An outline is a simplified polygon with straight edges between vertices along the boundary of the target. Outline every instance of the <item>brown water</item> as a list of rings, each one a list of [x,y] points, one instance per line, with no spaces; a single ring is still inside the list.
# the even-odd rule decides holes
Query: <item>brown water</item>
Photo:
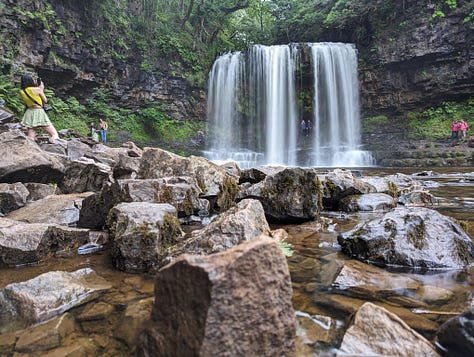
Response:
[[[474,268],[458,271],[393,271],[401,276],[413,279],[420,284],[416,291],[403,285],[391,290],[365,288],[359,289],[347,289],[333,286],[333,280],[337,275],[342,263],[357,264],[338,251],[337,235],[352,228],[359,221],[353,216],[336,212],[323,212],[322,216],[326,216],[330,225],[322,227],[318,222],[309,222],[304,224],[283,226],[289,233],[288,242],[293,245],[294,253],[288,260],[294,289],[293,304],[299,315],[309,316],[329,333],[324,338],[314,337],[316,344],[299,344],[298,351],[299,356],[321,355],[322,351],[329,351],[339,343],[351,314],[366,301],[372,301],[397,314],[409,325],[432,341],[439,325],[454,315],[463,311],[473,304],[474,278]],[[128,274],[116,271],[113,267],[107,250],[90,255],[69,257],[54,257],[44,263],[20,268],[0,269],[0,289],[10,283],[28,280],[42,273],[54,270],[73,271],[81,268],[90,267],[112,284],[113,288],[101,297],[101,301],[114,306],[114,311],[107,321],[91,326],[83,327],[78,334],[97,347],[98,355],[130,356],[130,350],[123,342],[115,338],[113,331],[125,306],[131,302],[153,296],[153,282],[150,277]],[[436,178],[419,178],[432,180],[444,184],[429,191],[442,200],[435,208],[445,215],[464,220],[468,223],[468,233],[474,238],[474,181],[466,181],[450,174],[457,172],[471,172],[467,169],[457,171],[450,169],[440,173]],[[448,297],[431,299],[435,288],[445,289],[453,293]],[[403,171],[397,170],[372,170],[363,171],[364,175],[384,175]],[[379,287],[387,284],[386,277],[381,275],[379,281],[374,281],[374,285]],[[71,311],[75,316],[79,315],[85,306],[75,308]],[[358,268],[364,267],[364,263],[359,263]]]

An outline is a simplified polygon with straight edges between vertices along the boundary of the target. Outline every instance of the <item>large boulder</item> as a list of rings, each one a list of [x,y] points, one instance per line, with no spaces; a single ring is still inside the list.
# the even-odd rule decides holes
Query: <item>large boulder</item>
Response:
[[[30,325],[50,319],[76,306],[97,298],[101,291],[111,288],[111,285],[101,278],[98,277],[93,270],[89,268],[84,268],[71,273],[60,271],[48,272],[28,281],[17,283],[13,283],[6,286],[0,291],[0,332],[3,333],[2,329],[9,330],[14,330],[20,328],[24,328]]]
[[[474,307],[462,314],[454,317],[448,320],[443,324],[441,326],[437,334],[437,341],[444,351],[444,354],[454,357],[474,356]]]
[[[43,151],[34,141],[26,137],[22,131],[18,130],[5,132],[0,134],[0,156],[2,159],[0,162],[0,182],[8,183],[23,182],[55,183],[57,184],[61,182],[65,172],[65,168],[62,160],[56,156]]]
[[[426,356],[435,357],[439,355],[429,341],[412,329],[402,320],[399,317],[383,308],[368,302],[360,307],[356,314],[350,326],[345,334],[339,350],[338,356],[344,356],[348,355],[353,356]]]
[[[29,193],[28,189],[20,182],[11,184],[1,183],[0,186],[0,214],[6,214],[10,212],[18,209],[22,207],[26,204]]]
[[[358,195],[376,192],[376,188],[370,184],[363,181],[359,178],[354,176],[354,175],[350,170],[335,169],[335,170],[320,176],[321,186],[322,202],[324,209],[337,210],[339,206],[339,201],[346,196],[354,195]]]
[[[116,201],[125,202],[140,202],[163,203],[168,203],[174,206],[177,210],[180,216],[188,216],[197,213],[202,210],[206,210],[207,205],[199,197],[202,192],[195,180],[191,177],[164,177],[156,179],[130,180],[117,180],[109,189],[114,193],[108,196]]]
[[[257,238],[262,234],[268,235],[272,234],[270,228],[266,220],[264,211],[260,202],[256,200],[247,199],[242,201],[217,217],[207,226],[203,229],[191,232],[190,237],[177,245],[173,249],[168,257],[170,259],[185,253],[199,255],[205,255],[224,251],[244,242]]]
[[[62,192],[67,193],[96,192],[101,190],[105,182],[107,182],[112,176],[112,170],[110,166],[104,164],[96,163],[92,161],[72,161],[67,166],[64,178],[60,186]]]
[[[155,280],[155,302],[150,321],[140,339],[138,347],[138,355],[151,356],[295,356],[295,316],[292,305],[292,288],[287,263],[279,245],[271,238],[263,236],[220,253],[204,256],[184,255],[160,271]]]
[[[111,228],[111,235],[113,240],[111,253],[114,264],[117,269],[132,273],[140,273],[147,272],[159,266],[162,260],[167,254],[170,247],[175,244],[182,235],[181,227],[177,218],[177,213],[176,208],[168,204],[160,204],[144,202],[132,202],[130,203],[121,203],[117,205],[110,211],[109,224]]]
[[[30,223],[48,223],[74,227],[77,225],[83,200],[91,194],[89,191],[85,193],[64,195],[51,195],[37,201],[30,203],[25,206],[10,213],[7,217],[14,220]]]
[[[50,254],[60,250],[71,249],[89,241],[89,230],[72,228],[53,224],[39,223],[34,223],[30,224],[5,218],[0,218],[0,266],[15,266],[36,263],[43,260]]]
[[[310,220],[318,217],[321,207],[322,186],[317,175],[314,170],[298,168],[287,168],[274,174],[266,176],[264,180],[249,187],[240,195],[243,197],[254,198],[260,200],[262,204],[266,215],[269,220],[288,221],[286,222],[297,221]]]
[[[421,207],[417,208],[399,207],[379,218],[359,224],[353,229],[338,236],[338,241],[342,248],[342,251],[352,256],[365,261],[372,261],[385,264],[391,264],[414,267],[439,268],[462,268],[474,262],[474,245],[471,239],[454,220],[433,210]]]
[[[215,197],[217,208],[223,211],[233,205],[238,192],[238,188],[236,180],[221,167],[204,158],[195,156],[187,157],[183,157],[161,149],[155,148],[145,148],[141,161],[140,169],[138,179],[152,179],[165,177],[186,176],[193,177],[198,185],[201,189],[204,197]]]

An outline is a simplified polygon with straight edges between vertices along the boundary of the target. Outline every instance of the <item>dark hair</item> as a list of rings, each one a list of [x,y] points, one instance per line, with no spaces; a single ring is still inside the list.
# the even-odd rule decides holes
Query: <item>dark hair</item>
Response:
[[[28,74],[25,74],[21,76],[21,89],[24,89],[28,87],[36,87],[37,85],[37,84],[32,75]]]

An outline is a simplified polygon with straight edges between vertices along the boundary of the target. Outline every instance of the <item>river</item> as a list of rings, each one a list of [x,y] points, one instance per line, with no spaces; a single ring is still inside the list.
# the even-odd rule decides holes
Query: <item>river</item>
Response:
[[[292,244],[294,253],[288,260],[293,286],[293,305],[300,322],[298,346],[298,356],[333,355],[352,314],[366,301],[372,301],[398,315],[410,326],[432,341],[439,326],[449,318],[462,312],[474,304],[474,269],[444,271],[440,270],[430,271],[395,269],[383,269],[351,260],[340,252],[337,242],[337,234],[351,229],[361,218],[338,212],[322,212],[328,223],[322,230],[320,223],[312,222],[296,225],[275,226],[271,228],[285,227],[289,234],[288,242]],[[54,270],[72,271],[89,266],[113,285],[112,289],[102,295],[101,301],[115,307],[103,321],[80,332],[81,336],[98,345],[105,355],[128,356],[130,351],[124,343],[114,338],[111,326],[127,302],[133,301],[153,296],[153,281],[150,277],[119,272],[114,269],[107,250],[88,255],[57,256],[37,265],[17,268],[0,269],[0,289],[10,283],[28,280],[42,273]],[[467,168],[434,168],[432,176],[418,178],[422,180],[430,180],[440,185],[430,190],[438,199],[438,203],[434,208],[446,215],[466,222],[469,235],[474,238],[474,173]],[[333,281],[344,264],[366,271],[372,277],[373,287],[367,286],[357,289],[334,285]],[[363,175],[385,175],[400,172],[407,174],[420,171],[415,169],[391,169],[371,168],[366,170],[360,170]],[[402,283],[404,278],[415,280],[419,286],[416,290],[403,284],[393,285],[393,277],[384,275],[389,271],[402,279],[396,280]],[[82,306],[70,310],[74,316],[79,316],[86,307]],[[471,179],[462,179],[463,174]]]

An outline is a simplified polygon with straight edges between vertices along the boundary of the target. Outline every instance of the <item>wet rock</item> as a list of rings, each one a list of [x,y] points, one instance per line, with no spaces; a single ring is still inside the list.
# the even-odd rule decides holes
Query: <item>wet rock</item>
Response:
[[[36,201],[46,197],[50,195],[60,194],[61,192],[57,186],[57,185],[50,184],[32,183],[24,183],[25,187],[27,188],[29,192],[28,201]]]
[[[205,256],[182,256],[159,272],[155,282],[155,302],[150,321],[140,338],[137,355],[164,355],[247,356],[293,356],[295,352],[295,317],[291,301],[292,289],[286,260],[278,244],[270,237],[262,237],[242,244],[224,252]]]
[[[24,206],[26,202],[29,195],[28,190],[22,183],[19,182],[11,184],[0,183],[0,213],[5,214],[18,209]]]
[[[344,266],[332,285],[342,290],[350,289],[352,296],[359,296],[363,298],[368,296],[373,297],[392,294],[401,294],[411,290],[413,292],[417,290],[420,284],[413,279],[396,274],[387,272],[382,269],[352,260],[344,262]]]
[[[102,302],[87,305],[83,311],[77,316],[77,321],[80,322],[87,321],[104,320],[114,311],[114,307],[112,305]]]
[[[134,273],[141,273],[146,272],[160,265],[162,260],[167,254],[170,247],[176,244],[178,240],[182,235],[181,227],[177,218],[177,211],[172,205],[166,204],[159,204],[143,202],[134,202],[130,203],[120,203],[111,210],[110,215],[110,222],[112,242],[112,259],[116,268],[123,271]]]
[[[83,200],[93,193],[87,193],[64,195],[52,195],[37,201],[30,203],[23,207],[9,214],[7,218],[14,220],[30,223],[48,223],[74,227],[77,225]]]
[[[235,206],[221,214],[203,229],[191,232],[190,237],[175,247],[167,259],[171,259],[185,253],[200,255],[205,255],[224,251],[244,242],[257,238],[262,234],[270,235],[270,228],[266,220],[264,212],[260,201],[247,199],[240,202]]]
[[[439,287],[427,285],[423,285],[417,292],[415,297],[428,304],[437,306],[448,302],[454,295],[453,291]]]
[[[182,157],[164,150],[156,148],[146,148],[142,157],[138,179],[153,179],[167,177],[188,176],[193,177],[203,193],[203,198],[214,198],[217,209],[223,211],[232,206],[235,202],[236,197],[239,190],[236,180],[226,173],[224,169],[204,158],[192,156],[190,157]]]
[[[338,236],[338,240],[343,252],[364,261],[372,261],[381,263],[415,267],[438,268],[462,268],[474,262],[474,246],[472,241],[459,225],[450,218],[428,208],[419,208],[399,207],[379,218],[363,223],[358,224],[355,228]]]
[[[443,350],[443,355],[458,357],[470,356],[474,355],[474,308],[472,308],[462,314],[450,319],[441,325],[437,334],[437,339]]]
[[[69,163],[66,170],[64,179],[60,186],[62,192],[67,193],[97,192],[101,190],[104,183],[110,179],[112,172],[109,166],[92,162],[74,161]]]
[[[350,195],[357,195],[371,193],[375,193],[376,189],[372,185],[365,182],[360,179],[355,177],[351,171],[339,169],[336,169],[328,173],[319,177],[321,181],[322,189],[322,199],[323,207],[327,209],[338,209],[339,201],[343,198]]]
[[[353,195],[342,198],[339,203],[339,209],[346,212],[371,211],[387,211],[395,207],[396,203],[392,196],[382,193],[368,193],[370,194],[358,195]]]
[[[322,187],[318,177],[314,171],[310,169],[292,168],[287,168],[273,175],[269,175],[262,181],[249,187],[241,196],[244,197],[258,199],[262,204],[266,215],[269,220],[276,220],[283,222],[310,220],[318,217],[321,207],[320,203],[322,192]]]
[[[309,356],[313,355],[316,351],[320,352],[325,350],[329,353],[331,346],[334,346],[342,329],[343,323],[327,316],[313,315],[298,311],[296,313],[297,321],[296,340],[297,352],[296,356],[301,356],[305,355]]]
[[[0,134],[0,156],[2,159],[0,162],[0,182],[11,183],[19,182],[60,183],[64,175],[65,168],[61,159],[44,151],[32,140],[26,137],[22,131],[18,130],[14,130]]]
[[[400,318],[381,307],[368,302],[359,308],[350,326],[345,334],[339,350],[341,356],[346,354],[353,355],[401,356],[411,356],[415,350],[417,356],[439,356],[439,355],[429,341],[412,329],[404,322]]]
[[[123,341],[125,341],[131,352],[134,352],[138,341],[138,338],[150,316],[153,308],[154,298],[149,298],[147,299],[143,299],[128,305],[121,319],[114,330],[114,336]]]
[[[19,327],[24,328],[36,323],[45,321],[59,315],[75,306],[79,305],[97,298],[101,291],[108,289],[112,287],[101,278],[97,276],[93,270],[89,268],[84,268],[71,273],[59,271],[48,272],[28,281],[10,284],[4,287],[0,292],[0,326],[8,329],[13,330]]]
[[[15,353],[37,353],[41,351],[47,351],[59,347],[65,338],[76,330],[77,326],[76,326],[74,317],[70,313],[66,313],[61,316],[47,322],[27,329],[22,332],[17,341],[15,347]]]
[[[426,191],[422,190],[417,190],[401,195],[398,199],[398,203],[402,204],[406,206],[433,206],[437,201],[435,197],[430,193]]]
[[[70,228],[63,226],[53,224],[35,223],[26,223],[5,218],[0,218],[0,265],[13,266],[35,263],[41,261],[51,253],[61,250],[68,250],[87,242],[89,238],[89,231],[85,229]]]

